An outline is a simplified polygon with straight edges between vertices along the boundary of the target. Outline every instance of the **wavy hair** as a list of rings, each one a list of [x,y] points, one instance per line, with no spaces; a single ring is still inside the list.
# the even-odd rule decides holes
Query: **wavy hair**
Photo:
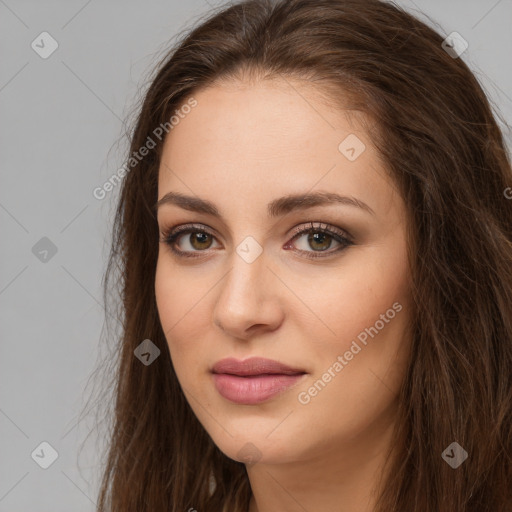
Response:
[[[158,64],[138,109],[134,130],[130,135],[129,170],[123,180],[115,213],[110,253],[103,281],[106,313],[120,321],[111,380],[111,412],[98,506],[98,512],[182,512],[192,508],[202,512],[247,512],[251,491],[245,465],[222,454],[191,410],[177,380],[157,310],[154,286],[159,234],[154,205],[157,199],[158,170],[164,137],[155,138],[155,128],[166,125],[177,110],[201,88],[252,76],[262,80],[280,76],[306,80],[332,100],[333,108],[349,108],[366,114],[368,132],[406,206],[409,220],[407,233],[414,312],[410,360],[400,392],[394,441],[387,462],[391,468],[376,507],[376,512],[511,512],[512,506],[512,203],[505,192],[512,184],[511,159],[489,99],[466,63],[445,51],[441,34],[395,4],[377,0],[247,0],[215,10],[183,36]],[[162,353],[150,366],[143,365],[134,355],[135,347],[149,338]],[[455,440],[469,453],[468,459],[455,470],[440,455]],[[155,145],[143,158],[131,160],[151,137]]]

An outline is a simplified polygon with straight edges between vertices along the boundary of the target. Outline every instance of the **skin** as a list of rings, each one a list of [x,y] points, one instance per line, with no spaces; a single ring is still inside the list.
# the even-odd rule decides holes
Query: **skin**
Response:
[[[222,82],[193,94],[199,104],[172,129],[165,141],[159,174],[158,199],[170,191],[197,196],[215,203],[223,219],[165,204],[158,208],[158,222],[161,232],[179,225],[197,223],[214,234],[200,244],[191,233],[180,236],[177,248],[200,255],[197,259],[176,256],[164,242],[160,242],[155,285],[158,310],[175,371],[190,406],[217,446],[229,457],[242,462],[248,443],[257,448],[255,462],[246,464],[253,494],[248,512],[312,511],[317,510],[353,512],[372,511],[394,423],[398,393],[407,365],[410,342],[405,330],[410,313],[405,207],[363,127],[348,112],[334,108],[308,83],[282,79]],[[260,405],[239,405],[226,400],[216,390],[209,370],[215,362],[228,356],[243,359],[253,356],[270,358],[307,372],[299,383]],[[267,203],[284,195],[313,191],[334,192],[364,201],[375,213],[342,204],[322,205],[271,219],[267,214]],[[403,308],[397,313],[307,404],[299,403],[298,394],[308,390],[350,347],[359,334],[376,323],[397,301]],[[337,253],[340,244],[333,238],[324,253],[331,255],[310,260],[304,253],[320,252],[322,244],[308,243],[308,234],[293,239],[292,228],[312,222],[324,223],[351,233],[354,244]],[[352,162],[337,147],[351,133],[365,143],[366,149]],[[235,250],[248,235],[256,239],[264,252],[249,264]]]

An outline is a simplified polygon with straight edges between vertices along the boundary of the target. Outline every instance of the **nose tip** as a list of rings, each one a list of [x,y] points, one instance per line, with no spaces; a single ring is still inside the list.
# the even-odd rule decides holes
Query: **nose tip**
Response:
[[[258,257],[250,263],[240,256],[229,271],[219,289],[220,291],[215,304],[213,318],[213,323],[226,334],[240,338],[245,338],[263,330],[275,330],[283,320],[283,314],[278,295],[278,287],[272,285],[271,280],[277,280],[266,264],[263,258]],[[250,253],[254,256],[254,245],[251,249],[251,241],[246,241]]]

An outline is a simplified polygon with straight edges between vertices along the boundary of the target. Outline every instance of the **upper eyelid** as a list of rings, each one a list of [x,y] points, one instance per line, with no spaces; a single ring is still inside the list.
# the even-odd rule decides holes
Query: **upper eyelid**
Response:
[[[353,242],[354,238],[348,231],[344,229],[330,224],[326,222],[318,221],[310,221],[293,228],[292,238],[294,238],[299,235],[302,235],[309,231],[324,231],[347,240],[348,241]]]

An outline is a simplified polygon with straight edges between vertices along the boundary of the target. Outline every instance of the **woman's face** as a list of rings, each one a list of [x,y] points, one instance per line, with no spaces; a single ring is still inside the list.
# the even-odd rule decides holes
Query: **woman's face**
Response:
[[[410,313],[409,286],[405,233],[406,214],[403,202],[387,175],[366,133],[342,111],[328,106],[310,85],[281,80],[216,85],[193,94],[198,104],[173,127],[166,139],[159,172],[158,195],[158,222],[162,236],[178,226],[191,228],[175,237],[173,247],[160,240],[155,286],[158,310],[176,374],[192,410],[219,448],[236,461],[273,463],[304,460],[362,446],[371,452],[393,422],[398,390],[406,368],[410,345],[405,330]],[[254,357],[270,359],[287,366],[289,370],[267,364],[229,365],[212,370],[219,361],[230,357],[240,362]],[[301,202],[292,197],[312,195]],[[349,199],[334,200],[335,195]]]

